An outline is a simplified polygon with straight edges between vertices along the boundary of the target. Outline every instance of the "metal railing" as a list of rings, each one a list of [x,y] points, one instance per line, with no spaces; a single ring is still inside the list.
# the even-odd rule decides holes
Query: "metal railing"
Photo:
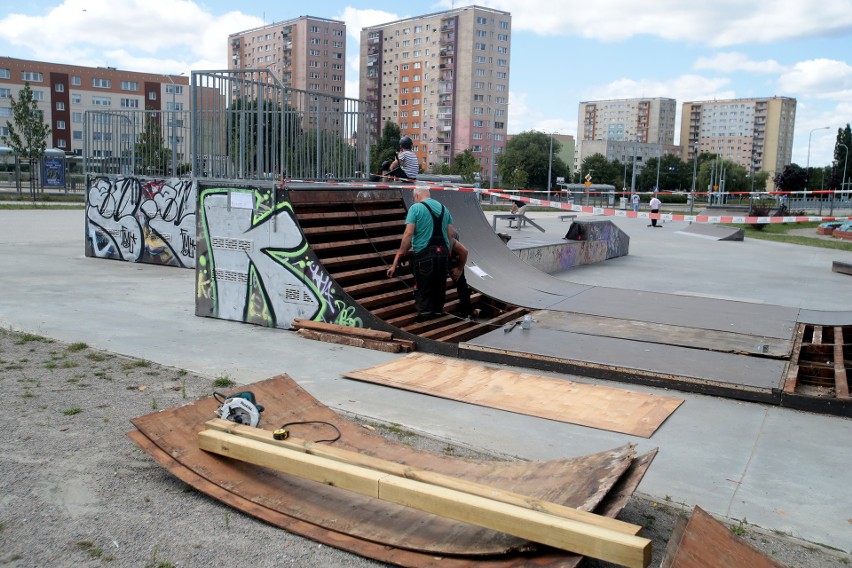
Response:
[[[192,150],[194,175],[201,179],[329,179],[342,180],[362,177],[369,169],[370,135],[370,104],[364,101],[286,87],[268,68],[219,71],[193,71],[191,76],[192,94]]]
[[[153,110],[131,110],[111,111],[89,110],[84,113],[84,131],[83,169],[85,173],[97,175],[147,176],[156,177],[178,177],[190,174],[191,158],[189,153],[190,115],[189,111]]]

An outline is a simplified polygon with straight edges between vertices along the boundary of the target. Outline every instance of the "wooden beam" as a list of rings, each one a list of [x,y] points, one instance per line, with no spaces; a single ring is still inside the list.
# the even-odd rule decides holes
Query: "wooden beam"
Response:
[[[850,397],[844,354],[844,340],[843,327],[837,325],[834,329],[834,363],[835,395],[837,399],[849,399]]]
[[[644,568],[650,564],[652,551],[651,540],[576,521],[409,479],[363,467],[340,462],[213,430],[199,432],[199,447],[203,450],[372,497],[544,544],[632,568]]]
[[[392,340],[376,340],[348,335],[344,335],[331,332],[323,332],[307,329],[300,329],[295,333],[306,338],[331,343],[366,348],[379,351],[394,353],[406,352],[409,350],[406,345]]]
[[[212,419],[204,424],[209,429],[227,433],[245,438],[350,464],[364,467],[442,487],[493,499],[505,503],[570,519],[630,535],[638,535],[642,528],[641,526],[570,507],[537,499],[510,491],[503,490],[482,484],[404,465],[363,454],[327,445],[316,444],[299,438],[289,437],[284,440],[275,440],[270,431],[243,425],[220,419]]]
[[[347,326],[314,321],[301,318],[295,318],[291,325],[296,329],[308,329],[316,331],[336,333],[356,337],[361,337],[369,339],[389,341],[394,337],[391,332],[366,328]]]
[[[805,324],[798,324],[796,328],[791,360],[789,362],[783,378],[782,387],[783,392],[791,393],[795,393],[797,388],[799,373],[799,361],[803,344],[803,340],[805,328]]]

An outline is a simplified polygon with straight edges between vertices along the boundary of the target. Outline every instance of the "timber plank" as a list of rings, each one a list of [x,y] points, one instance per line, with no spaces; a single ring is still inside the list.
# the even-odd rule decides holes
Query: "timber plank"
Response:
[[[200,449],[367,496],[501,532],[584,555],[635,568],[644,568],[651,562],[651,541],[641,537],[529,509],[387,473],[370,468],[346,463],[213,430],[204,430],[197,435]]]
[[[346,326],[335,324],[314,321],[301,318],[295,318],[291,325],[296,329],[308,329],[366,338],[371,339],[389,341],[394,337],[391,332],[366,328]]]
[[[335,333],[322,332],[308,329],[299,329],[297,334],[308,339],[312,339],[329,343],[359,347],[380,351],[392,353],[398,353],[409,350],[403,344],[391,341],[374,340]]]
[[[373,230],[389,228],[400,228],[399,221],[389,221],[387,222],[368,222],[356,224],[340,225],[329,225],[313,227],[303,227],[303,232],[306,236],[321,235],[355,232],[367,232]]]
[[[366,369],[345,373],[345,377],[483,406],[606,430],[648,438],[684,400],[678,398],[632,392],[607,386],[589,385],[468,363],[457,359],[451,359],[417,353]]]
[[[211,483],[264,508],[276,511],[325,530],[394,547],[439,555],[443,566],[455,566],[448,554],[476,555],[472,565],[502,565],[499,558],[480,557],[531,548],[527,541],[501,533],[459,523],[294,477],[216,457],[200,450],[195,441],[197,433],[219,404],[211,397],[182,406],[163,410],[132,420],[133,424],[167,456],[173,456],[183,466]],[[633,465],[635,453],[631,445],[583,457],[539,462],[475,461],[421,451],[387,439],[341,417],[312,397],[287,376],[283,375],[241,387],[250,389],[265,407],[262,423],[271,429],[285,423],[300,421],[322,421],[334,424],[343,434],[334,446],[528,495],[551,502],[590,511],[602,503],[609,491]],[[552,564],[539,560],[538,552],[510,565],[572,565],[574,556],[553,555],[545,549],[544,558],[555,558]],[[329,428],[317,425],[291,426],[294,434],[304,438],[328,438]],[[439,564],[410,562],[406,565],[422,566]],[[244,512],[255,514],[254,509],[240,507]],[[619,511],[607,510],[607,516],[615,516]]]
[[[844,357],[844,338],[843,327],[837,326],[834,329],[834,361],[835,397],[845,399],[849,399],[849,387]]]
[[[796,393],[799,371],[799,360],[803,345],[803,341],[805,328],[805,324],[798,324],[795,333],[791,359],[788,364],[784,377],[783,388],[783,392],[788,393]]]
[[[345,249],[361,245],[385,245],[388,243],[399,243],[402,235],[392,235],[361,239],[356,239],[344,241],[338,241],[326,243],[316,243],[311,245],[312,249],[318,254],[322,251]]]

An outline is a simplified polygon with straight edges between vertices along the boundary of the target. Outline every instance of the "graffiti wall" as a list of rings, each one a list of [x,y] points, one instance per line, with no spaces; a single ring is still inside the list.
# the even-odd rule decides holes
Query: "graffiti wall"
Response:
[[[257,324],[272,327],[289,328],[295,317],[363,328],[363,319],[370,315],[335,286],[334,281],[312,252],[298,225],[291,205],[285,196],[276,200],[273,191],[249,187],[213,187],[199,189],[198,259],[196,269],[196,315]]]
[[[564,271],[576,266],[597,263],[608,259],[627,255],[629,251],[629,237],[610,221],[586,221],[580,222],[583,239],[579,241],[566,241],[562,244],[520,249],[515,251],[521,259],[543,272],[552,273]]]
[[[189,179],[154,180],[147,178],[112,176],[95,176],[88,178],[86,212],[86,256],[190,268],[194,268],[196,263],[196,190]]]

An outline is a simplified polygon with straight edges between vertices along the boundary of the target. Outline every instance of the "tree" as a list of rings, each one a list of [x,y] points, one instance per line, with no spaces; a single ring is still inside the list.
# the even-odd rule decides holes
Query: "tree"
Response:
[[[8,136],[2,136],[2,141],[10,147],[22,159],[27,160],[30,170],[30,189],[31,195],[35,196],[35,166],[43,157],[46,149],[47,139],[51,132],[51,128],[44,121],[44,116],[33,97],[33,93],[28,82],[25,82],[24,87],[20,92],[17,100],[12,96],[11,101],[12,115],[14,124],[7,121]]]
[[[480,172],[480,166],[478,161],[470,149],[467,149],[463,152],[458,154],[453,158],[452,163],[449,169],[449,173],[459,175],[461,175],[465,183],[473,183],[476,174]]]
[[[387,121],[384,126],[381,136],[371,148],[370,170],[372,174],[381,172],[381,164],[385,161],[393,161],[399,148],[401,133],[400,127],[391,121]]]
[[[148,110],[145,114],[145,121],[142,134],[136,144],[135,151],[136,160],[142,167],[142,171],[148,175],[163,175],[167,172],[171,154],[170,150],[165,145],[162,134],[162,129],[160,121],[162,116],[158,111]]]
[[[523,169],[519,168],[515,168],[507,178],[506,181],[511,185],[512,189],[522,188],[526,186],[528,182],[528,178],[527,174]]]
[[[653,188],[657,182],[657,165],[659,161],[659,191],[669,192],[691,187],[692,167],[673,155],[664,155],[660,158],[654,157],[649,159],[637,177],[637,186],[644,189]]]
[[[507,144],[505,153],[497,157],[498,171],[503,178],[510,178],[515,169],[520,168],[525,171],[528,177],[530,187],[547,190],[548,171],[551,175],[551,183],[559,176],[567,177],[570,169],[557,155],[561,146],[558,140],[552,139],[552,165],[551,160],[551,136],[546,133],[535,131],[528,131],[515,136]]]
[[[774,176],[774,181],[776,190],[786,192],[803,191],[807,184],[807,171],[796,164],[790,164],[785,167],[783,171]]]
[[[852,147],[852,130],[847,122],[845,128],[838,129],[834,152],[834,162],[830,177],[828,179],[828,186],[832,189],[843,189],[844,184],[848,185],[852,176],[852,170],[850,170],[850,162],[847,153]],[[845,169],[845,179],[843,179],[844,173]]]
[[[617,161],[611,162],[601,153],[596,153],[586,157],[583,161],[579,172],[580,176],[577,182],[581,183],[585,182],[585,176],[590,174],[592,183],[601,184],[610,184],[620,188],[623,182],[622,171],[623,165]],[[629,180],[630,171],[627,174]],[[631,167],[628,163],[628,169]]]

